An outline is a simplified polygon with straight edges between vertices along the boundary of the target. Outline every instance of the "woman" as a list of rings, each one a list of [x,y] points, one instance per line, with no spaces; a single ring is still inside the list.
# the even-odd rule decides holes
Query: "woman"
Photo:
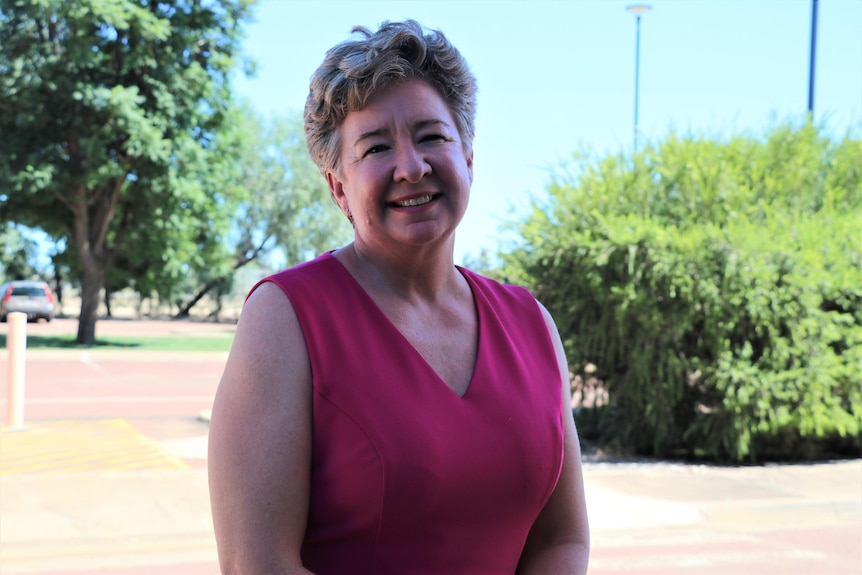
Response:
[[[475,80],[458,52],[440,32],[426,32],[414,21],[384,24],[376,33],[358,27],[361,38],[334,47],[313,77],[304,116],[309,150],[339,206],[355,227],[353,243],[266,279],[253,288],[245,304],[213,408],[210,436],[209,472],[214,524],[223,574],[540,574],[585,573],[589,543],[578,440],[569,408],[568,371],[559,335],[547,311],[524,289],[499,284],[453,265],[454,232],[466,210],[473,173],[472,141],[475,112]]]

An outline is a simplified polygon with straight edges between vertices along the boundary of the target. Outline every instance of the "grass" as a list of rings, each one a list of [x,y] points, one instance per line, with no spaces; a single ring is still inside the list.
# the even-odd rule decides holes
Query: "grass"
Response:
[[[76,342],[74,335],[55,335],[51,336],[27,335],[27,349],[87,349],[159,351],[190,351],[225,352],[229,351],[233,336],[215,337],[186,337],[176,336],[154,337],[120,336],[99,337],[94,345],[81,345]],[[0,344],[5,350],[6,346],[6,334],[0,334]]]

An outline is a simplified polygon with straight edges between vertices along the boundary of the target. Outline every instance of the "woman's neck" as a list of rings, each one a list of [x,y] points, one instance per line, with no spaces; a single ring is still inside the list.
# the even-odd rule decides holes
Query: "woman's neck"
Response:
[[[367,292],[374,292],[380,296],[396,298],[402,300],[431,302],[440,298],[451,297],[468,285],[454,265],[453,249],[419,249],[416,253],[406,254],[384,253],[364,249],[354,242],[338,250],[334,254]]]

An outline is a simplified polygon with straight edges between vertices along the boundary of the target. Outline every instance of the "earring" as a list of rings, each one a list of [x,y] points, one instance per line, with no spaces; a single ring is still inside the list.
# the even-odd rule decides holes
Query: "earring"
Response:
[[[346,212],[346,215],[350,223],[353,224],[354,222],[354,220],[351,212],[349,208],[348,208]]]

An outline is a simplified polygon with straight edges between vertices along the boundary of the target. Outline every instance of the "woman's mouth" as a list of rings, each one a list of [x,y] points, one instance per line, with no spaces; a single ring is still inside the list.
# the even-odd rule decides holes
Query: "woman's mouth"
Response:
[[[428,195],[418,196],[395,202],[391,202],[390,205],[396,207],[414,207],[423,205],[428,203],[435,199],[440,194],[426,194]]]

